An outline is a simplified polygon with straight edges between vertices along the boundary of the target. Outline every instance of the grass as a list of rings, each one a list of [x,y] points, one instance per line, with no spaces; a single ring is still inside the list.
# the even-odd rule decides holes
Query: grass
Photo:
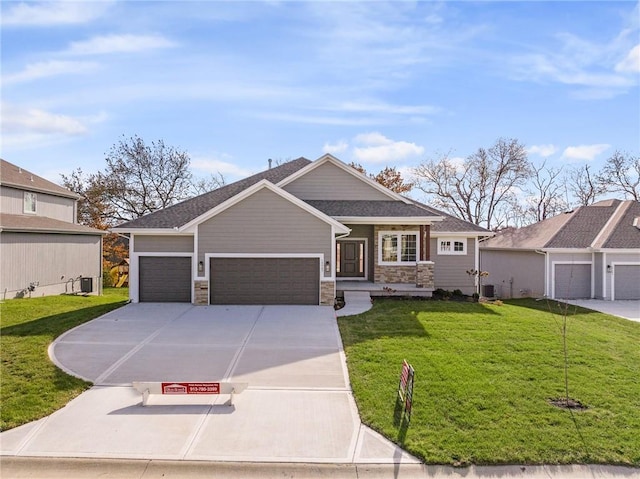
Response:
[[[353,390],[363,421],[428,463],[460,465],[473,464],[559,464],[592,463],[640,466],[640,324],[572,306],[568,313],[569,394],[589,407],[584,411],[570,411],[551,406],[547,400],[564,396],[563,354],[561,329],[562,319],[556,302],[521,300],[508,301],[502,306],[475,303],[379,300],[368,313],[339,319]],[[393,416],[401,364],[405,357],[415,368],[414,404],[409,427],[398,426]]]
[[[1,380],[0,395],[0,430],[6,430],[46,416],[63,406],[90,386],[87,382],[64,373],[50,361],[47,350],[50,343],[65,331],[123,305],[128,299],[128,289],[104,289],[104,296],[52,296],[36,298],[6,300],[0,306],[0,351],[1,359],[0,376]]]

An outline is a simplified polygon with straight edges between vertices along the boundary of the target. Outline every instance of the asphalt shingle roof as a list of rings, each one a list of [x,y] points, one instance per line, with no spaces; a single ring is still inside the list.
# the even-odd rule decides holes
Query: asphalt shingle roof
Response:
[[[392,200],[386,201],[350,200],[305,200],[306,203],[328,215],[334,217],[350,217],[354,216],[367,217],[415,217],[438,216],[438,214],[415,205]]]
[[[118,228],[169,228],[180,227],[205,213],[220,204],[245,190],[260,181],[265,179],[275,184],[308,165],[311,161],[303,157],[292,161],[214,190],[149,214],[118,226]]]
[[[622,201],[613,199],[601,201],[592,205],[580,207],[573,211],[556,216],[522,228],[506,230],[483,242],[482,247],[494,249],[512,248],[517,249],[567,248],[586,248],[591,246],[609,248],[640,248],[640,230],[633,225],[634,219],[640,216],[640,203],[633,201]],[[621,216],[619,208],[627,208]]]
[[[78,195],[58,185],[35,174],[9,162],[0,158],[0,184],[26,190],[49,193],[54,195],[77,199],[79,198]]]
[[[60,233],[79,234],[87,234],[92,235],[105,234],[108,232],[78,224],[66,222],[46,217],[40,216],[19,215],[0,213],[0,230],[6,231],[25,232]]]

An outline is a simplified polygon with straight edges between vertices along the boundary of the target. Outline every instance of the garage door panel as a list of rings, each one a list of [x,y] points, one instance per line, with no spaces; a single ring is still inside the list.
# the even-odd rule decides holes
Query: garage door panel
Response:
[[[319,304],[319,262],[317,258],[210,258],[210,304]]]
[[[640,300],[640,265],[614,265],[614,300]]]
[[[591,264],[555,264],[555,299],[585,299],[591,297]]]
[[[139,260],[139,302],[191,302],[191,257],[171,257],[141,256]]]

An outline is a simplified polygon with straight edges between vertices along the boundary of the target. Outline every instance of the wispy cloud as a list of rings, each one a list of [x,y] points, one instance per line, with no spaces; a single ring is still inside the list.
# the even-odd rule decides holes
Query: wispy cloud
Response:
[[[546,158],[556,153],[557,149],[556,145],[550,144],[545,144],[541,145],[534,145],[526,149],[529,154],[539,155]]]
[[[561,158],[569,161],[592,161],[597,156],[609,148],[610,148],[610,144],[595,144],[591,145],[586,145],[572,146],[565,148]]]
[[[226,177],[239,178],[248,176],[254,173],[254,172],[246,168],[241,167],[236,164],[232,163],[232,156],[224,153],[215,153],[211,155],[194,157],[191,162],[191,168],[207,173],[215,174],[219,173]]]
[[[353,149],[353,155],[356,160],[365,163],[394,163],[418,156],[424,153],[424,147],[405,141],[395,141],[386,137],[378,132],[372,132],[358,135],[354,138],[354,142],[363,146],[358,146]]]
[[[174,47],[176,44],[162,36],[156,35],[112,34],[114,35],[97,36],[88,40],[73,42],[65,53],[72,55],[96,55],[116,53],[122,53],[139,52],[157,49]]]
[[[89,1],[85,2],[75,1],[54,1],[32,2],[22,2],[3,6],[2,25],[7,26],[47,26],[80,24],[87,23],[101,16],[110,7],[113,2],[106,0],[102,1]]]
[[[20,72],[9,74],[3,77],[4,84],[20,83],[55,76],[71,74],[84,74],[93,72],[100,67],[96,62],[72,61],[66,61],[52,60],[29,64]]]
[[[349,147],[348,142],[344,140],[340,140],[337,142],[332,144],[330,143],[325,143],[322,149],[323,153],[329,153],[334,155],[338,155],[347,151]]]
[[[640,43],[630,50],[627,56],[621,61],[616,65],[615,69],[619,72],[623,72],[640,73]]]

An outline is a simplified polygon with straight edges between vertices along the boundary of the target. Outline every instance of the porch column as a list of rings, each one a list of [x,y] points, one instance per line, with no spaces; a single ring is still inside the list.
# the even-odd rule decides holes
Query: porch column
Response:
[[[430,261],[430,225],[420,225],[420,237],[421,241],[420,256],[420,261]]]

